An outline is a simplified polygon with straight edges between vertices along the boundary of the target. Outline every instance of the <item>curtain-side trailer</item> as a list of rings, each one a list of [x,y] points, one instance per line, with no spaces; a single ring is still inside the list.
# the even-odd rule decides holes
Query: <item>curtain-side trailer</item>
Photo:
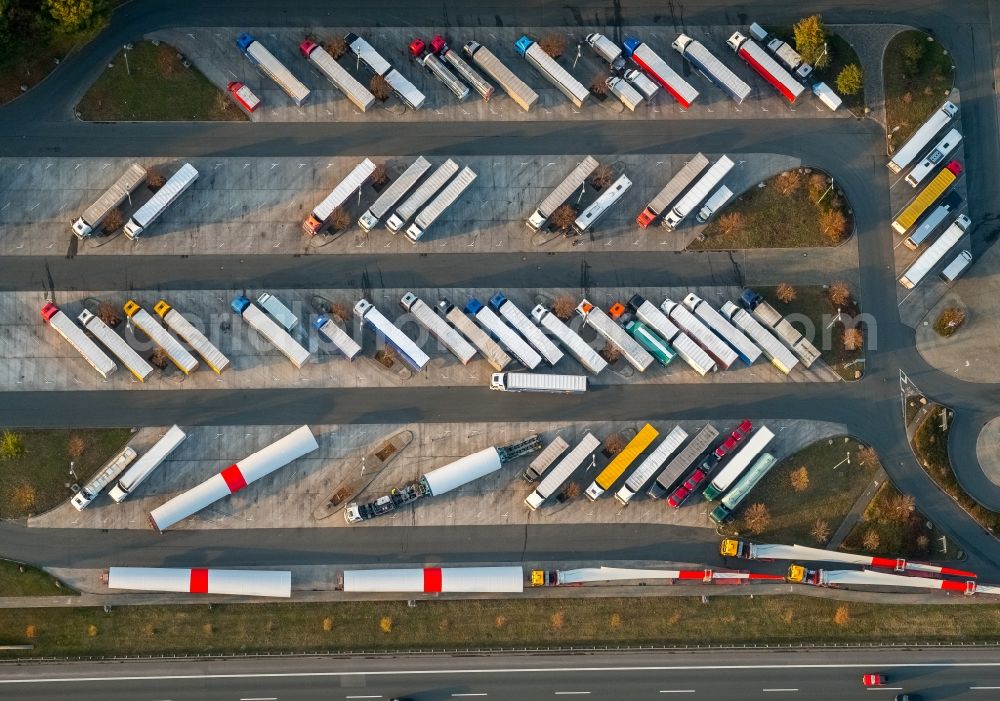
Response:
[[[386,222],[386,227],[394,233],[399,231],[412,216],[446,184],[459,169],[458,163],[449,159],[440,166],[411,194],[396,209]]]
[[[522,36],[515,44],[516,50],[552,84],[570,100],[577,108],[581,108],[589,96],[589,91],[554,59],[541,48],[538,43],[526,36]]]
[[[970,218],[965,215],[960,215],[950,227],[930,246],[917,259],[900,278],[899,282],[904,288],[911,289],[919,283],[961,239],[971,224]]]
[[[729,345],[746,365],[752,365],[760,356],[762,352],[747,336],[724,317],[713,307],[693,293],[689,293],[683,300],[684,305]]]
[[[189,344],[215,373],[220,374],[230,365],[229,359],[200,331],[183,316],[169,305],[166,301],[161,299],[154,306],[154,312],[164,320],[168,328]]]
[[[427,228],[431,226],[448,208],[452,206],[471,185],[478,175],[467,165],[463,170],[437,194],[417,215],[413,224],[409,226],[406,232],[406,237],[414,244],[422,238]]]
[[[721,89],[740,105],[750,94],[751,88],[698,41],[684,34],[679,34],[671,46],[677,51],[699,72],[708,80]]]
[[[721,524],[729,518],[733,510],[738,506],[769,471],[776,462],[775,456],[770,453],[763,453],[722,499],[720,503],[709,515],[714,522]]]
[[[625,359],[639,372],[644,372],[652,363],[654,359],[647,351],[604,311],[590,303],[587,299],[583,299],[576,309],[577,313],[584,318],[585,322],[607,341],[620,349]]]
[[[161,348],[174,365],[186,375],[196,370],[199,364],[198,360],[151,315],[133,300],[129,299],[123,307],[123,311],[135,326],[146,334],[155,345]]]
[[[658,475],[647,491],[649,497],[659,499],[666,497],[675,482],[707,452],[719,434],[718,430],[710,424],[706,424],[680,453],[676,455]]]
[[[703,376],[718,369],[715,361],[685,333],[680,330],[663,312],[650,302],[639,295],[634,295],[629,302],[629,306],[640,321],[648,326],[669,343],[678,354],[690,367]]]
[[[386,60],[369,42],[352,32],[345,35],[345,40],[351,50],[358,58],[363,63],[375,74],[384,78],[392,88],[395,93],[405,105],[415,110],[420,109],[425,101],[425,96],[407,79]]]
[[[511,357],[481,328],[460,309],[451,304],[447,298],[441,298],[437,305],[438,312],[467,338],[479,351],[493,368],[499,372],[504,370],[511,361]]]
[[[765,426],[761,426],[745,441],[742,447],[725,465],[706,488],[702,495],[705,500],[710,501],[725,493],[746,471],[774,437],[773,432]]]
[[[85,238],[91,235],[110,213],[119,206],[141,185],[145,182],[147,175],[146,169],[137,164],[132,164],[125,173],[76,219],[71,225],[74,233],[78,238]]]
[[[353,169],[312,211],[303,223],[303,230],[311,236],[318,234],[325,228],[334,210],[344,205],[349,197],[363,186],[375,171],[375,165],[371,160],[366,158]]]
[[[700,93],[667,64],[654,50],[645,43],[634,37],[627,37],[623,42],[625,53],[645,74],[672,95],[683,108],[688,109]]]
[[[727,156],[723,155],[693,184],[691,188],[664,217],[662,226],[673,231],[709,194],[712,190],[718,186],[734,165],[733,161]]]
[[[553,439],[545,448],[529,465],[523,474],[524,479],[529,482],[533,482],[543,476],[546,472],[555,462],[570,446],[561,436],[557,435]]]
[[[913,226],[923,213],[939,199],[952,185],[963,172],[963,168],[958,162],[953,160],[928,183],[920,192],[900,213],[892,222],[893,229],[900,234],[904,234]]]
[[[738,354],[731,348],[697,317],[682,305],[667,299],[661,304],[661,310],[681,329],[686,333],[712,357],[720,369],[727,370],[738,360]]]
[[[588,499],[594,501],[611,488],[614,484],[635,461],[653,442],[660,435],[657,430],[647,423],[633,437],[626,445],[599,473],[585,492]]]
[[[766,52],[763,47],[739,32],[734,32],[729,38],[727,43],[733,51],[769,83],[790,103],[794,103],[806,88]]]
[[[541,362],[541,355],[532,347],[494,312],[485,306],[475,298],[470,298],[466,306],[466,312],[473,315],[482,327],[490,333],[526,367],[530,370],[534,370]]]
[[[197,180],[199,173],[190,163],[185,163],[151,198],[134,213],[124,227],[124,233],[129,240],[134,240],[138,237],[158,218],[165,212],[167,208]]]
[[[798,358],[787,348],[767,329],[747,312],[741,309],[728,300],[721,308],[722,314],[730,319],[735,326],[741,330],[762,349],[763,353],[776,368],[787,376],[799,362]]]
[[[349,360],[353,360],[361,351],[361,347],[332,317],[325,315],[320,315],[313,323],[313,325],[321,336],[328,340]]]

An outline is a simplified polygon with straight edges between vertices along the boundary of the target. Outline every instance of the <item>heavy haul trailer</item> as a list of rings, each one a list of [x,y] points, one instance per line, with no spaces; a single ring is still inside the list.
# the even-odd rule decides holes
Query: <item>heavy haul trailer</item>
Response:
[[[279,86],[293,101],[297,106],[301,106],[310,94],[309,89],[300,81],[250,33],[242,33],[236,40],[236,45],[252,63]]]
[[[310,355],[309,351],[303,347],[283,328],[247,297],[238,294],[231,302],[232,311],[243,318],[248,324],[265,338],[278,350],[290,360],[296,368],[301,369],[309,359]]]
[[[154,195],[134,213],[124,227],[123,231],[127,238],[134,240],[140,236],[151,224],[197,180],[199,173],[191,164],[185,163]]]
[[[420,109],[425,101],[425,96],[407,79],[389,64],[369,42],[354,33],[348,33],[345,37],[348,46],[357,57],[363,63],[375,74],[383,77],[404,104],[414,110]]]
[[[476,350],[460,333],[434,312],[432,308],[411,292],[407,292],[401,298],[400,305],[403,309],[413,314],[419,323],[425,328],[448,350],[465,366],[476,356]]]
[[[512,72],[488,49],[472,40],[464,45],[464,51],[488,76],[498,83],[511,98],[527,112],[538,102],[538,94]]]
[[[348,198],[360,189],[376,170],[373,162],[366,158],[351,171],[312,211],[302,225],[304,231],[311,236],[318,234],[325,228],[333,212],[347,202]]]
[[[589,96],[589,91],[554,59],[550,56],[533,40],[526,36],[522,36],[515,44],[516,50],[552,84],[570,100],[577,108],[581,108]]]
[[[693,184],[691,188],[672,208],[664,217],[662,226],[670,230],[676,229],[679,224],[718,186],[734,165],[732,160],[724,155],[714,164]]]
[[[344,592],[429,594],[452,593],[519,593],[523,591],[524,573],[520,566],[413,568],[358,570],[344,570],[343,575],[343,588]]]
[[[489,301],[490,307],[526,338],[531,345],[540,352],[542,356],[550,366],[554,366],[565,356],[554,343],[515,305],[501,292],[497,292]]]
[[[411,194],[396,209],[386,222],[386,226],[390,231],[398,232],[405,224],[412,217],[458,172],[460,166],[451,159],[449,159],[440,166]]]
[[[592,328],[607,341],[620,349],[625,359],[639,372],[644,372],[653,362],[653,357],[617,323],[601,309],[594,306],[587,299],[583,299],[576,309],[577,313],[584,318],[586,324]]]
[[[734,350],[740,359],[748,366],[752,365],[760,356],[762,352],[744,333],[737,328],[713,307],[693,293],[689,293],[683,300],[684,306],[696,316]]]
[[[709,161],[702,153],[698,153],[680,169],[666,185],[647,206],[643,212],[637,217],[636,221],[641,228],[646,228],[651,224],[663,213],[668,210],[694,180],[708,166]]]
[[[687,109],[699,95],[698,91],[667,65],[663,59],[645,43],[634,37],[627,37],[623,42],[625,53],[643,72],[647,76],[673,96],[682,107]]]
[[[541,355],[533,348],[495,313],[474,298],[470,298],[466,306],[465,311],[472,315],[481,326],[492,335],[522,363],[528,370],[534,370],[542,361]]]
[[[332,318],[326,315],[320,315],[313,323],[314,328],[318,331],[320,335],[328,340],[349,360],[353,360],[361,351],[361,346]]]
[[[961,239],[971,224],[971,220],[965,215],[960,215],[950,227],[930,246],[926,249],[902,276],[899,281],[904,288],[911,289],[917,285]]]
[[[161,348],[175,366],[186,375],[198,368],[198,360],[175,338],[151,315],[143,309],[134,300],[128,299],[123,308],[125,314],[137,328],[144,332],[155,345]]]
[[[429,356],[408,336],[391,322],[368,300],[363,299],[358,301],[354,307],[354,315],[365,325],[375,331],[377,338],[380,334],[385,340],[413,370],[420,371],[430,360]]]
[[[764,449],[774,437],[773,432],[765,426],[761,426],[747,439],[739,450],[728,462],[709,484],[703,493],[703,498],[710,501],[722,495],[746,472]]]
[[[451,71],[423,40],[416,38],[410,44],[409,49],[411,55],[416,62],[422,65],[455,95],[459,101],[465,100],[470,92],[469,88],[454,75]]]
[[[584,160],[580,162],[568,176],[551,192],[546,197],[532,215],[527,220],[528,226],[537,231],[542,229],[555,210],[567,201],[569,197],[582,188],[586,180],[599,165],[597,160],[588,155]]]
[[[431,41],[431,51],[442,59],[453,68],[458,75],[470,85],[485,101],[489,101],[495,90],[494,86],[484,78],[461,57],[459,51],[451,49],[441,35],[435,35]]]
[[[121,502],[139,486],[187,437],[184,431],[174,424],[156,443],[122,474],[117,483],[109,492],[109,497],[117,503]]]
[[[626,506],[630,501],[646,484],[660,468],[669,457],[677,450],[687,437],[688,433],[676,425],[663,441],[647,457],[628,478],[624,484],[615,495],[615,500]]]
[[[582,375],[567,375],[503,372],[505,373],[493,373],[491,377],[490,390],[516,392],[575,393],[584,393],[587,388],[587,377]]]
[[[79,323],[105,346],[139,381],[144,382],[153,372],[153,367],[144,359],[120,336],[97,316],[87,310],[83,310],[78,317]]]
[[[108,568],[107,583],[109,589],[140,591],[287,598],[291,597],[291,571],[236,570],[193,568],[112,567]]]
[[[536,488],[525,500],[525,504],[533,511],[538,509],[544,502],[555,494],[572,474],[581,466],[586,458],[594,453],[600,445],[600,441],[588,432],[576,446],[554,466],[548,469]]]
[[[49,326],[57,331],[105,380],[118,369],[116,363],[94,343],[92,339],[53,303],[47,302],[41,309],[41,317]]]
[[[375,102],[375,96],[345,69],[321,46],[309,40],[305,40],[299,45],[300,53],[311,63],[346,97],[362,112],[366,112]]]
[[[661,306],[661,310],[681,329],[686,333],[713,358],[720,369],[728,369],[739,359],[737,353],[731,348],[697,317],[682,305],[666,299]]]
[[[730,48],[770,84],[790,103],[794,103],[806,88],[796,79],[776,61],[756,42],[739,32],[734,32],[727,41]]]
[[[439,313],[467,338],[483,355],[491,366],[497,371],[503,371],[511,361],[511,357],[482,329],[460,309],[451,304],[447,298],[442,298],[437,305]]]
[[[634,295],[629,301],[629,305],[638,320],[649,327],[665,340],[690,367],[703,376],[718,369],[715,361],[696,343],[685,333],[679,329],[663,312],[650,302],[639,295]]]
[[[220,374],[229,366],[230,362],[228,358],[183,316],[169,305],[166,301],[161,299],[153,307],[155,313],[161,317],[169,329],[190,345],[214,372]]]
[[[545,329],[564,346],[585,369],[596,375],[603,371],[607,366],[607,361],[575,332],[554,314],[540,304],[532,309],[532,317],[541,327]]]
[[[680,34],[671,45],[677,51],[699,72],[708,80],[722,90],[740,105],[751,93],[751,87],[742,80],[699,42],[684,34]]]
[[[963,168],[958,162],[953,160],[928,183],[925,187],[900,213],[891,224],[896,233],[905,234],[916,222],[954,183],[963,172]]]
[[[375,201],[358,220],[358,225],[367,232],[371,232],[378,224],[380,220],[388,214],[416,184],[425,173],[430,169],[431,165],[424,157],[420,156],[397,178],[389,184]]]
[[[132,164],[125,173],[72,223],[72,230],[77,237],[82,239],[91,236],[108,215],[112,211],[118,207],[140,186],[145,182],[147,175],[146,169],[137,164]]]
[[[958,106],[947,100],[895,153],[886,166],[894,173],[899,173],[913,162],[933,139],[959,112]]]
[[[787,375],[799,364],[799,359],[773,335],[771,331],[755,319],[746,311],[738,307],[728,300],[721,308],[722,314],[731,320],[734,325],[745,333],[757,346],[761,348],[764,354],[777,369]]]
[[[710,424],[706,424],[685,447],[658,475],[647,491],[647,495],[652,498],[661,499],[667,496],[674,483],[708,452],[712,444],[719,435],[718,430]]]
[[[614,484],[635,461],[652,443],[659,436],[659,432],[647,423],[636,434],[629,442],[608,464],[597,476],[585,492],[587,498],[593,501],[610,489]]]
[[[415,243],[422,238],[427,228],[433,224],[448,208],[452,206],[469,187],[477,177],[475,172],[467,166],[431,200],[417,215],[414,222],[406,231],[406,236],[411,242]]]

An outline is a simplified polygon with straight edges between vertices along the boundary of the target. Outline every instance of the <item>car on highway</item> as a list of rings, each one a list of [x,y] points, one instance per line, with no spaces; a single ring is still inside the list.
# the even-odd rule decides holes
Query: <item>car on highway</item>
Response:
[[[717,447],[713,454],[720,459],[737,447],[738,439],[732,435]]]
[[[743,420],[732,433],[732,437],[736,439],[737,442],[742,441],[745,437],[749,435],[753,427],[751,420]]]
[[[862,684],[866,687],[878,687],[883,686],[887,683],[887,679],[885,675],[878,673],[867,673],[862,676]]]
[[[679,487],[677,487],[667,500],[668,505],[674,508],[678,508],[707,477],[707,473],[700,466]]]

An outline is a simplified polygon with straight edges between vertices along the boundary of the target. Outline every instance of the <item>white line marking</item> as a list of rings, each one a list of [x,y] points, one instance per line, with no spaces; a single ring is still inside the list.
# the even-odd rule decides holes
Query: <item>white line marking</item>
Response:
[[[592,692],[588,691],[557,691],[553,693],[556,695],[588,695]]]
[[[383,697],[380,695],[350,695],[345,697],[347,699],[379,699]]]
[[[679,689],[677,690],[661,690],[658,692],[662,694],[669,693],[695,693],[695,689]]]
[[[996,690],[1000,689],[1000,686],[975,686],[969,687],[971,691],[972,690]]]
[[[454,697],[477,697],[486,696],[489,694],[485,692],[480,692],[476,693],[455,693],[450,696]]]
[[[797,692],[800,691],[796,688],[765,688],[761,690],[764,692]]]
[[[277,697],[247,697],[245,698],[241,698],[240,701],[277,701]]]
[[[886,687],[870,687],[865,690],[870,691],[884,691],[891,690],[895,691],[898,690],[902,691],[902,687]]]

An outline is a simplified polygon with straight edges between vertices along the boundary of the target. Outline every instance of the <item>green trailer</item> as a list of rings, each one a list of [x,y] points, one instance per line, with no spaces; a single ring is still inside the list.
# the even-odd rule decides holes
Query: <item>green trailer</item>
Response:
[[[640,321],[632,320],[626,324],[625,328],[636,341],[641,345],[663,366],[667,366],[677,355],[667,342],[651,329]]]

